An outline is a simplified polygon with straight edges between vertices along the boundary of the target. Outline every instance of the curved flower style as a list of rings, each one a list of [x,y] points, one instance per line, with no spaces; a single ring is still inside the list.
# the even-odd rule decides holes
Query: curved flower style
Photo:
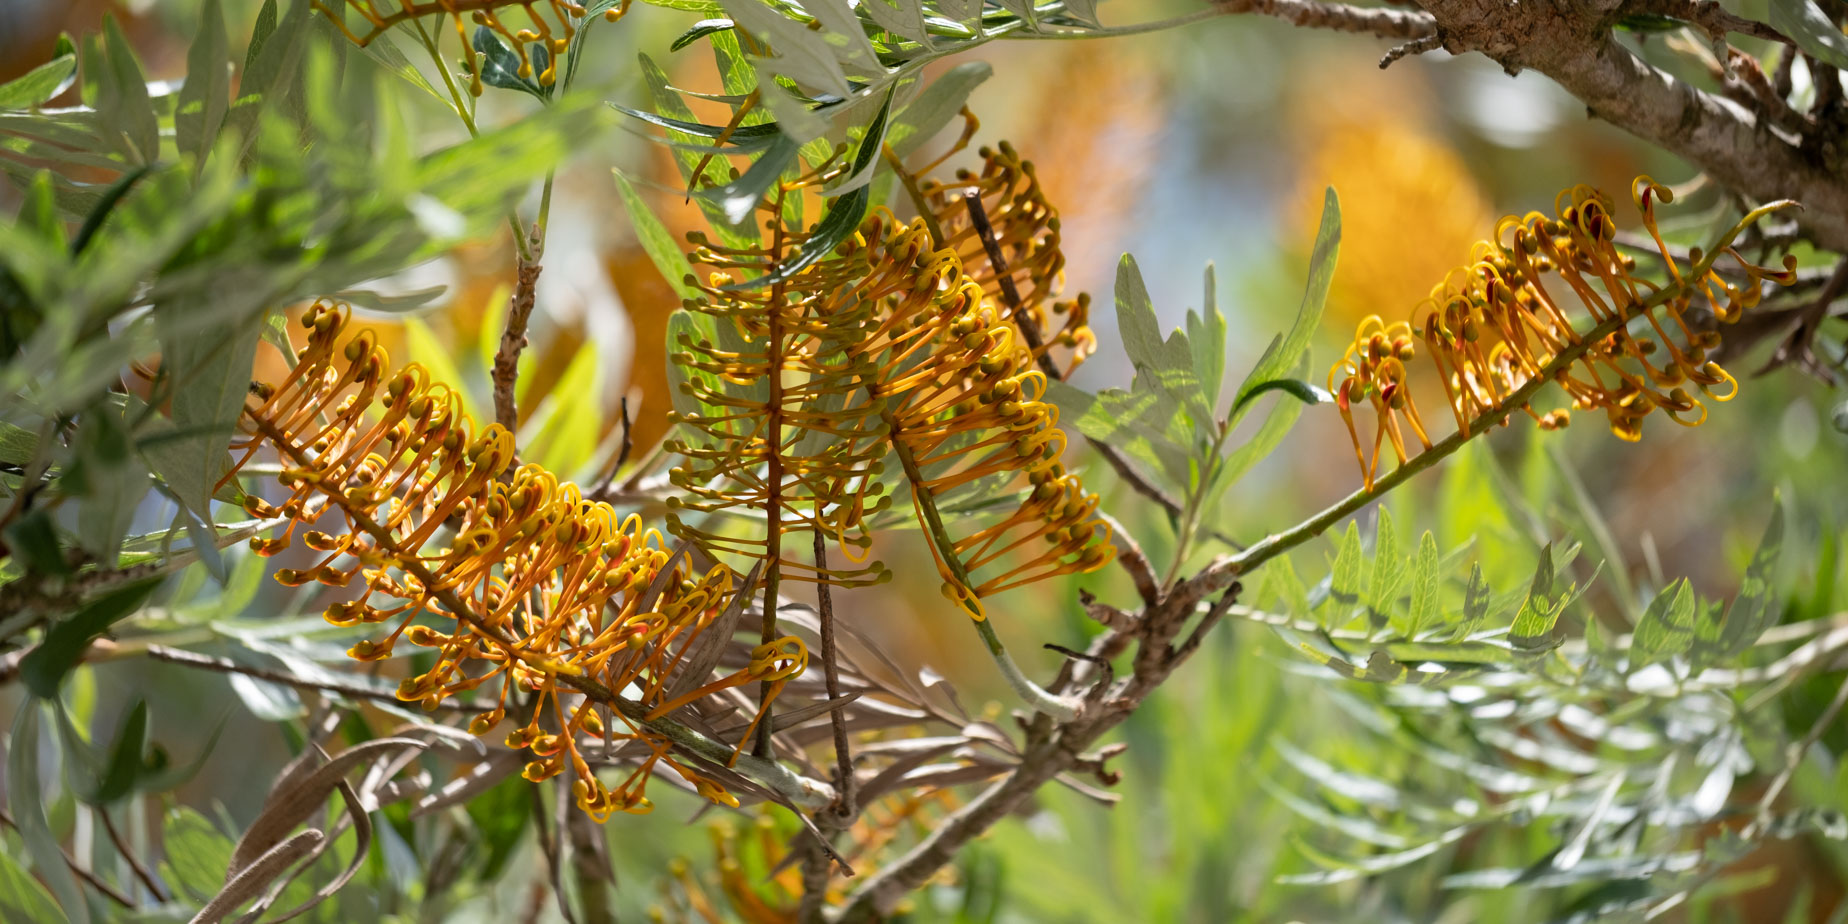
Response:
[[[474,24],[487,27],[502,36],[520,60],[519,76],[549,87],[555,82],[557,63],[568,48],[577,28],[574,21],[587,15],[586,7],[573,0],[543,0],[559,23],[556,32],[545,16],[533,9],[537,0],[398,0],[395,10],[380,12],[372,0],[345,0],[346,5],[363,18],[369,30],[362,35],[351,30],[340,11],[326,4],[331,0],[310,0],[313,7],[321,12],[354,44],[364,47],[398,23],[421,18],[449,16],[464,52],[462,59],[470,78],[470,92],[478,97],[484,90],[479,66],[463,22],[465,12]],[[535,28],[513,28],[501,19],[498,12],[508,7],[520,7]],[[536,73],[527,45],[543,41],[547,52],[544,69]],[[603,13],[606,20],[614,22],[627,12],[629,1],[625,0]]]
[[[935,248],[923,220],[906,226],[881,213],[867,220],[841,251],[848,256],[864,255],[869,269],[856,286],[854,298],[883,306],[879,321],[851,351],[878,363],[867,389],[883,407],[887,439],[912,482],[914,501],[945,582],[943,591],[977,620],[985,619],[984,596],[1061,574],[1097,570],[1112,558],[1108,527],[1095,518],[1097,500],[1059,463],[1067,439],[1057,427],[1057,408],[1041,400],[1046,379],[1015,329],[992,304],[952,250]],[[1012,514],[960,538],[952,538],[941,519],[937,501],[947,493],[979,481],[1011,480],[1026,477],[1029,488]],[[977,583],[974,572],[1003,563],[1007,568]]]
[[[1744,228],[1784,202],[1749,213],[1710,254],[1692,251],[1693,267],[1681,268],[1656,229],[1655,204],[1672,201],[1671,191],[1645,176],[1634,181],[1632,196],[1669,276],[1664,285],[1641,276],[1635,259],[1618,250],[1609,199],[1589,186],[1576,186],[1559,194],[1553,218],[1537,212],[1500,220],[1494,240],[1476,244],[1470,265],[1453,271],[1414,312],[1414,320],[1387,324],[1375,316],[1362,321],[1354,342],[1328,376],[1369,488],[1373,484],[1383,440],[1389,439],[1401,465],[1408,459],[1400,413],[1426,450],[1433,445],[1411,394],[1408,372],[1421,340],[1428,351],[1459,429],[1467,434],[1480,418],[1503,411],[1531,381],[1551,378],[1567,392],[1571,410],[1604,411],[1613,432],[1626,441],[1640,440],[1642,420],[1659,408],[1677,423],[1692,427],[1706,420],[1706,406],[1686,387],[1691,383],[1708,400],[1727,401],[1737,392],[1737,382],[1706,355],[1721,344],[1718,330],[1696,328],[1687,315],[1698,297],[1717,323],[1732,324],[1759,301],[1762,281],[1794,282],[1794,257],[1779,271],[1747,262],[1729,243]],[[1352,407],[1370,403],[1379,417],[1370,455],[1353,422]],[[1540,412],[1524,400],[1519,406],[1547,430],[1567,425],[1570,413],[1566,407]],[[1713,262],[1723,252],[1736,260],[1744,279],[1735,286],[1714,269]],[[1593,326],[1583,333],[1568,312],[1576,302]],[[1629,325],[1644,320],[1649,330],[1634,334]],[[1546,287],[1549,275],[1565,287]]]
[[[534,464],[513,468],[513,437],[496,424],[476,433],[452,392],[413,364],[388,377],[389,360],[367,331],[340,343],[349,314],[346,306],[317,303],[301,319],[311,334],[298,366],[280,386],[256,386],[242,418],[251,435],[233,444],[246,462],[264,445],[274,446],[285,462],[279,481],[291,493],[279,506],[252,496],[245,507],[253,516],[288,519],[282,536],[251,541],[258,554],[273,555],[288,547],[299,530],[302,545],[326,555],[313,567],[280,570],[279,582],[347,587],[360,577],[363,591],[328,607],[323,617],[334,626],[396,623],[385,635],[353,645],[348,654],[365,662],[391,657],[399,640],[437,650],[432,668],[401,683],[397,696],[428,708],[499,679],[493,707],[470,722],[471,732],[485,735],[521,704],[512,697],[517,689],[537,698],[505,743],[534,753],[524,775],[537,782],[571,768],[578,805],[601,821],[614,811],[646,812],[645,782],[658,763],[671,767],[710,800],[737,804],[719,785],[670,756],[668,739],[559,678],[581,679],[636,698],[649,722],[700,698],[743,684],[764,682],[773,694],[806,667],[806,651],[798,638],[782,638],[756,648],[747,667],[690,690],[706,677],[686,670],[689,650],[733,601],[731,571],[720,566],[698,576],[634,515],[622,520],[608,504],[585,501],[576,487]],[[634,772],[613,790],[596,777],[579,738],[601,739],[605,756],[645,753]],[[345,522],[333,533],[307,528],[330,512]]]
[[[700,286],[703,296],[684,303],[688,310],[713,317],[718,342],[681,333],[672,360],[688,374],[682,390],[697,400],[703,411],[674,415],[693,439],[671,439],[666,447],[684,459],[669,476],[686,494],[668,499],[671,531],[710,550],[769,562],[768,575],[841,586],[865,586],[890,578],[881,562],[845,568],[805,562],[785,554],[783,533],[800,530],[833,536],[850,562],[864,562],[871,542],[863,517],[890,504],[880,480],[882,449],[854,438],[879,427],[880,408],[861,385],[872,376],[872,363],[849,352],[873,317],[875,305],[863,301],[844,304],[836,296],[856,271],[852,260],[827,260],[791,281],[758,289],[732,290],[741,272],[760,272],[794,250],[774,244],[768,251],[726,249],[700,239],[693,261],[713,270]],[[741,536],[687,521],[683,513],[753,513],[765,519],[763,536]]]
[[[1039,184],[1032,162],[1022,159],[1010,143],[1001,140],[994,148],[978,148],[983,165],[980,171],[958,170],[952,181],[925,180],[922,185],[945,245],[956,253],[968,275],[1007,321],[1015,324],[1036,359],[1058,346],[1068,352],[1066,376],[1096,349],[1096,340],[1088,326],[1089,294],[1081,293],[1071,300],[1058,300],[1065,260],[1060,244],[1060,218]]]
[[[687,460],[672,476],[690,496],[669,502],[677,508],[707,512],[764,510],[772,531],[765,540],[738,538],[673,519],[674,532],[715,550],[761,558],[776,548],[780,529],[805,528],[835,535],[849,551],[871,543],[862,517],[886,505],[880,460],[890,450],[902,463],[948,595],[978,621],[985,618],[981,597],[1059,574],[1095,570],[1110,560],[1109,530],[1095,519],[1096,500],[1058,463],[1066,442],[1054,407],[1040,400],[1046,380],[1009,317],[990,302],[951,248],[935,248],[924,221],[905,226],[883,211],[870,217],[828,257],[786,281],[758,290],[733,290],[734,270],[776,265],[798,242],[779,236],[769,248],[738,252],[705,243],[692,255],[697,264],[718,268],[689,308],[718,320],[720,344],[682,335],[675,361],[690,374],[683,388],[710,410],[676,417],[703,438],[670,445]],[[953,539],[937,510],[941,497],[980,481],[997,491],[1024,475],[1028,491],[1011,515]],[[783,561],[801,577],[843,586],[884,579],[880,563],[849,571]],[[998,571],[978,582],[978,570]]]

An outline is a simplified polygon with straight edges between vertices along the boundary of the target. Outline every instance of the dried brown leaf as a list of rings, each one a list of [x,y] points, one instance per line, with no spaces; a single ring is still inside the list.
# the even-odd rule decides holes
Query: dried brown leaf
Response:
[[[302,858],[313,852],[326,838],[320,830],[306,830],[273,845],[239,869],[219,892],[191,919],[190,924],[217,924],[233,911],[260,893],[273,881]]]

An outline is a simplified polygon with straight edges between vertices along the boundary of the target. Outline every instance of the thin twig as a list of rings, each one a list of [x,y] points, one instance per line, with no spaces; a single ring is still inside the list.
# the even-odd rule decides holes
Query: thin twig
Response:
[[[1415,39],[1395,46],[1382,56],[1379,63],[1380,69],[1384,70],[1400,59],[1409,56],[1424,54],[1442,48],[1442,40],[1436,33]]]
[[[156,901],[164,903],[169,900],[167,896],[157,883],[152,874],[138,857],[129,847],[114,823],[105,805],[97,805],[95,809],[110,840],[117,852],[128,864],[135,875]]]
[[[511,296],[503,333],[493,362],[492,375],[496,421],[510,432],[518,430],[518,411],[516,400],[519,356],[527,344],[526,332],[536,301],[536,285],[542,269],[536,254],[531,257],[522,254],[516,260],[516,286]]]
[[[408,706],[391,690],[341,682],[308,680],[285,672],[239,664],[230,660],[161,645],[148,645],[144,653],[151,659],[183,666],[227,674],[239,674],[293,688],[331,693],[354,698],[388,702],[401,706]],[[461,712],[478,711],[479,707],[446,699],[437,705],[438,711]],[[105,643],[99,642],[93,650],[108,652]]]
[[[830,716],[836,761],[836,780],[837,798],[832,812],[843,818],[850,818],[855,814],[853,783],[853,759],[843,709],[831,709]],[[838,700],[841,695],[832,598],[829,585],[823,580],[817,580],[817,611],[825,689],[829,700]],[[818,526],[813,532],[813,553],[818,575],[827,574],[826,533]]]
[[[620,472],[633,450],[632,423],[628,399],[626,395],[619,398],[619,409],[621,433],[618,450],[612,461],[603,471],[597,481],[597,486],[587,498],[592,501],[606,501],[616,493],[616,483]]]

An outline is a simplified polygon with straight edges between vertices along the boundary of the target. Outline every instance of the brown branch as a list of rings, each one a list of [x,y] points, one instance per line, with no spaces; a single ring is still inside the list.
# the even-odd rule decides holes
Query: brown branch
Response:
[[[1531,68],[1547,75],[1586,105],[1589,113],[1684,158],[1727,187],[1755,200],[1796,199],[1806,207],[1799,220],[1802,230],[1822,248],[1848,252],[1848,164],[1816,156],[1816,152],[1771,131],[1756,115],[1734,102],[1696,88],[1641,60],[1617,41],[1610,28],[1620,16],[1653,6],[1652,0],[1626,6],[1609,0],[1543,0],[1522,4],[1492,4],[1466,0],[1421,0],[1447,50],[1455,54],[1479,52],[1499,63],[1511,74]],[[1731,21],[1708,17],[1701,27],[1719,24],[1733,32]],[[1678,2],[1668,5],[1685,11],[1714,5],[1685,6]]]
[[[516,399],[519,355],[527,344],[526,332],[536,301],[536,286],[542,268],[536,252],[530,260],[524,257],[516,258],[516,286],[510,298],[509,307],[501,340],[493,362],[492,375],[496,421],[511,432],[518,431],[518,414]]]
[[[962,846],[1020,807],[1045,783],[1096,758],[1085,753],[1097,739],[1127,718],[1198,646],[1194,644],[1171,650],[1170,644],[1206,595],[1230,585],[1230,577],[1216,571],[1179,584],[1157,604],[1145,606],[1130,627],[1110,631],[1094,640],[1087,653],[1067,663],[1084,665],[1101,674],[1097,661],[1106,662],[1133,644],[1139,648],[1132,675],[1111,685],[1097,685],[1103,696],[1072,719],[1054,724],[1041,714],[1030,727],[1020,760],[1011,772],[946,819],[907,853],[865,878],[833,919],[838,922],[868,922],[887,918],[900,903],[955,858]]]
[[[1366,8],[1315,0],[1219,0],[1217,5],[1228,14],[1252,13],[1281,19],[1298,27],[1369,34],[1384,38],[1416,40],[1432,35],[1437,31],[1432,17],[1426,13],[1382,8]]]

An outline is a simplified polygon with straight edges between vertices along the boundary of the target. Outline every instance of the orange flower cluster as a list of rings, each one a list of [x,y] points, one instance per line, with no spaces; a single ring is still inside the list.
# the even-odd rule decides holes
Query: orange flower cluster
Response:
[[[712,410],[677,416],[712,438],[707,446],[675,445],[691,462],[676,470],[676,482],[699,497],[681,504],[703,510],[762,505],[773,495],[799,495],[817,511],[793,521],[808,528],[824,526],[854,549],[869,543],[862,517],[886,505],[880,459],[896,451],[912,483],[914,499],[949,595],[977,619],[985,618],[980,597],[1059,574],[1095,570],[1110,560],[1109,530],[1095,518],[1096,500],[1058,463],[1066,442],[1054,407],[1040,400],[1046,381],[1009,314],[965,270],[955,250],[935,247],[922,220],[908,227],[883,212],[870,217],[830,255],[790,279],[758,290],[734,290],[737,272],[781,264],[801,245],[802,239],[777,235],[769,247],[739,252],[702,243],[692,261],[715,270],[689,309],[714,316],[732,344],[682,339],[675,361],[688,372],[687,390]],[[1028,491],[1012,514],[961,539],[950,539],[936,511],[938,498],[976,484],[997,492],[1024,475]],[[675,521],[676,532],[723,550],[756,553],[757,541],[729,540]],[[865,569],[829,576],[830,583],[867,582],[884,576],[876,562]],[[771,444],[784,447],[777,467],[762,481]],[[1005,569],[980,583],[971,574],[992,564]]]
[[[469,724],[474,734],[487,734],[513,709],[523,717],[505,743],[533,752],[524,775],[535,782],[572,769],[577,804],[601,821],[614,811],[647,811],[646,781],[657,764],[667,764],[710,800],[737,804],[720,786],[669,755],[669,741],[644,725],[702,697],[748,683],[767,683],[773,694],[807,666],[803,643],[790,636],[756,648],[747,667],[711,682],[679,670],[696,640],[733,601],[732,573],[721,566],[697,576],[634,516],[624,519],[535,464],[511,470],[513,437],[497,424],[476,432],[452,391],[413,364],[391,375],[387,356],[367,331],[343,340],[348,308],[318,303],[301,318],[309,339],[297,366],[280,386],[255,386],[242,418],[249,435],[233,444],[246,462],[263,446],[275,447],[286,466],[278,479],[290,494],[279,505],[251,496],[245,508],[254,516],[289,520],[281,537],[251,541],[259,555],[280,553],[295,539],[324,557],[311,567],[280,570],[276,579],[289,586],[312,582],[343,589],[360,580],[360,594],[326,607],[325,620],[337,626],[396,623],[388,634],[353,645],[348,654],[366,662],[391,657],[400,639],[437,651],[434,667],[401,683],[398,698],[434,709],[444,700],[499,680],[496,704]],[[606,758],[617,748],[640,757],[635,772],[612,790],[597,778],[579,742],[600,739]],[[331,512],[343,522],[332,532],[309,528]],[[617,704],[610,690],[635,699]]]
[[[985,618],[981,597],[1062,574],[1094,571],[1113,558],[1109,527],[1096,517],[1097,500],[1060,462],[1067,438],[1057,426],[1058,409],[1042,400],[1046,379],[1015,326],[980,285],[966,274],[955,251],[935,248],[924,221],[903,225],[884,214],[864,222],[858,235],[840,248],[844,259],[861,259],[867,266],[852,297],[882,306],[878,322],[851,351],[878,363],[867,390],[885,405],[886,438],[908,469],[921,522],[929,533],[946,533],[934,506],[952,492],[981,484],[983,497],[1024,475],[1029,488],[1010,514],[942,547],[932,543],[947,594],[978,620]],[[990,565],[1005,563],[1006,569],[976,584],[974,574]]]
[[[574,20],[586,16],[586,7],[573,0],[544,0],[559,25],[556,31],[546,17],[533,9],[538,0],[399,0],[391,12],[380,12],[374,0],[346,0],[346,4],[365,20],[369,28],[363,36],[350,30],[341,11],[328,6],[328,0],[310,0],[313,7],[325,15],[352,43],[364,47],[396,24],[417,18],[449,16],[464,52],[462,61],[470,76],[470,92],[478,97],[483,91],[480,69],[463,21],[465,12],[474,24],[490,28],[504,38],[520,59],[519,77],[535,79],[534,66],[527,47],[529,43],[543,42],[548,53],[546,67],[535,75],[541,86],[551,86],[556,78],[557,63],[566,52],[577,28]],[[520,7],[534,28],[514,28],[503,21],[498,13],[508,7]],[[617,6],[604,12],[605,19],[614,22],[627,12],[630,0],[624,0]]]
[[[1013,322],[1018,314],[1023,335],[1031,337],[1035,358],[1056,346],[1069,351],[1066,376],[1097,348],[1095,338],[1087,324],[1091,297],[1084,292],[1069,300],[1058,300],[1065,260],[1060,244],[1060,221],[1057,211],[1047,199],[1031,162],[1022,159],[1010,143],[1003,141],[996,146],[977,149],[983,163],[981,171],[957,170],[953,181],[926,180],[922,186],[947,247],[956,253],[966,272],[989,297],[1005,321]]]
[[[1633,183],[1632,197],[1666,268],[1668,280],[1656,283],[1638,272],[1635,259],[1619,251],[1609,199],[1589,186],[1578,186],[1560,193],[1553,217],[1536,212],[1500,220],[1493,240],[1476,244],[1470,265],[1453,271],[1415,311],[1413,320],[1386,324],[1376,316],[1363,320],[1353,342],[1328,378],[1369,488],[1375,476],[1383,441],[1389,439],[1401,465],[1408,457],[1400,414],[1426,450],[1432,444],[1411,394],[1408,368],[1425,344],[1460,431],[1467,433],[1483,417],[1509,410],[1505,404],[1534,379],[1552,378],[1565,390],[1573,410],[1605,412],[1613,433],[1630,442],[1640,438],[1642,420],[1659,408],[1675,422],[1691,427],[1705,421],[1706,406],[1689,388],[1714,401],[1727,401],[1736,393],[1737,381],[1706,356],[1721,343],[1718,331],[1693,327],[1687,314],[1698,298],[1718,323],[1731,324],[1758,302],[1763,281],[1794,282],[1794,257],[1780,271],[1751,264],[1729,245],[1734,236],[1778,204],[1749,214],[1719,248],[1739,264],[1740,283],[1729,282],[1698,249],[1690,253],[1694,266],[1681,268],[1656,229],[1655,204],[1672,201],[1670,190],[1642,176]],[[1369,455],[1351,416],[1354,405],[1371,404],[1379,419]],[[1525,401],[1519,406],[1546,429],[1567,425],[1570,411],[1562,407],[1541,414]],[[1576,304],[1592,326],[1582,332],[1571,308]],[[1644,333],[1630,331],[1632,321],[1647,322]]]

